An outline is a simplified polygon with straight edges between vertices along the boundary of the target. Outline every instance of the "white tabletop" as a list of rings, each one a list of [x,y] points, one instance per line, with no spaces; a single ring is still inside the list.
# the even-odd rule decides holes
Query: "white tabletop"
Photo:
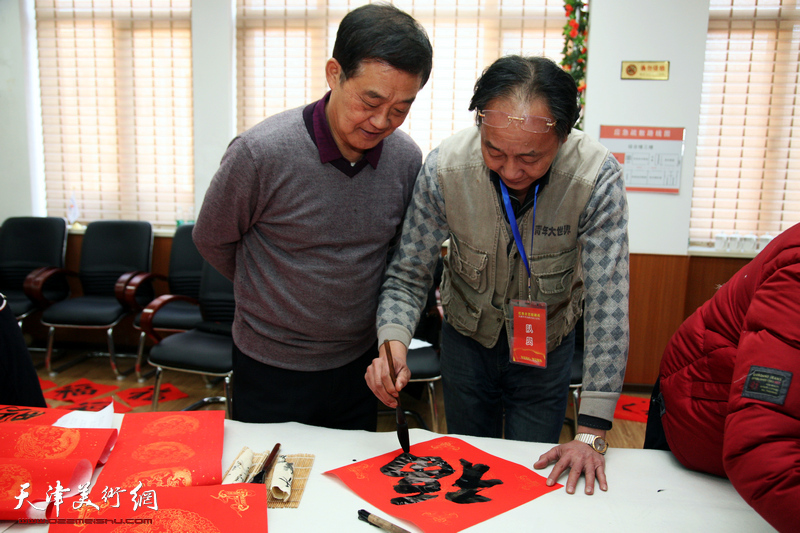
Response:
[[[728,480],[687,470],[679,464],[671,453],[661,451],[611,448],[606,455],[606,469],[609,487],[607,492],[596,490],[592,496],[584,495],[582,478],[574,495],[568,495],[563,488],[465,530],[470,532],[533,531],[635,533],[646,532],[771,532],[775,530],[743,501]],[[337,478],[323,475],[326,471],[399,449],[396,433],[333,430],[293,423],[273,424],[249,424],[226,420],[222,466],[223,473],[245,445],[255,452],[268,452],[276,442],[281,442],[281,454],[315,454],[315,461],[299,507],[295,509],[268,509],[268,525],[270,533],[325,531],[339,531],[372,533],[380,530],[358,520],[357,513],[362,507],[412,532],[421,531],[413,524],[390,517],[361,499]],[[456,436],[488,453],[532,468],[533,462],[553,445],[461,436]],[[35,532],[46,531],[46,526],[22,526],[0,521],[0,530]],[[411,444],[437,438],[439,434],[417,429],[410,429]],[[537,472],[544,476],[550,472],[548,468]]]
[[[465,530],[471,532],[526,531],[601,531],[615,533],[717,531],[750,533],[775,530],[738,495],[728,480],[687,470],[677,462],[671,453],[652,450],[610,449],[605,457],[609,491],[596,490],[593,496],[584,495],[582,479],[574,495],[568,495],[563,488]],[[336,478],[322,475],[326,471],[383,454],[399,448],[396,434],[333,430],[293,423],[256,425],[225,420],[224,470],[246,444],[256,452],[268,451],[276,442],[280,442],[282,454],[314,453],[315,461],[299,507],[295,509],[269,509],[268,514],[269,532],[346,531],[370,533],[380,531],[357,520],[357,510],[364,508],[413,532],[420,531],[413,524],[393,518],[370,506]],[[456,436],[488,453],[532,468],[533,462],[553,445],[473,437]],[[410,429],[411,444],[436,438],[441,435],[418,429]],[[550,472],[548,468],[537,472],[545,476]]]

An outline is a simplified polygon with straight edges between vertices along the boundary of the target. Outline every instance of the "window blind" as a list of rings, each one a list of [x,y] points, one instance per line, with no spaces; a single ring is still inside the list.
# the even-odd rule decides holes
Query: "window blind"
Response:
[[[75,198],[82,222],[103,219],[148,220],[157,225],[174,225],[178,213],[192,209],[194,200],[191,40],[190,14],[191,0],[36,0],[35,9],[41,90],[46,201],[48,215],[65,217],[70,198]]]
[[[565,16],[562,0],[410,0],[392,2],[395,6],[409,13],[424,26],[433,45],[433,68],[430,79],[418,96],[407,119],[401,128],[411,135],[425,154],[454,132],[474,123],[474,118],[467,110],[475,82],[485,68],[500,56],[508,54],[543,55],[560,62],[564,42],[562,34]],[[322,97],[328,89],[324,75],[324,63],[330,58],[339,23],[346,13],[366,2],[342,0],[237,0],[237,129],[242,132],[275,113],[309,103]]]
[[[696,163],[695,167],[690,226],[690,245],[709,245],[717,233],[774,235],[800,221],[800,124],[798,120],[798,73],[800,69],[800,16],[796,0],[711,0]]]

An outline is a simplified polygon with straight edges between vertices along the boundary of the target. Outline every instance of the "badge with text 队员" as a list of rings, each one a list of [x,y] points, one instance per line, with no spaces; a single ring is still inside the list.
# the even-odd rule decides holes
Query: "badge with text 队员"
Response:
[[[510,362],[543,368],[547,368],[547,334],[546,327],[547,319],[546,304],[542,302],[536,302],[517,300],[511,300],[510,305],[512,320]]]

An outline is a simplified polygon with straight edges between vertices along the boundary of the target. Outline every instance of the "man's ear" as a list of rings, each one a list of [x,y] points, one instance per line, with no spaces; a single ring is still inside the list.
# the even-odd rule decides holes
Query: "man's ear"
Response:
[[[334,58],[330,58],[327,62],[325,68],[326,79],[329,87],[331,90],[338,86],[340,82],[342,72],[342,68],[338,61]]]

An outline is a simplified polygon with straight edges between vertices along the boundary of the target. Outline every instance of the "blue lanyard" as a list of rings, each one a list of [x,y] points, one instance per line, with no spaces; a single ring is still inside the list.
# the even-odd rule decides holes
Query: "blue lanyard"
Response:
[[[531,272],[526,251],[524,247],[515,215],[512,208],[509,195],[508,190],[504,182],[500,179],[500,184],[504,203],[507,215],[515,241],[520,252],[530,281],[531,276]],[[530,249],[533,250],[533,240],[535,223],[536,209],[536,205],[538,197],[538,191],[539,185],[537,182],[534,192],[533,215],[531,233],[531,244]]]

